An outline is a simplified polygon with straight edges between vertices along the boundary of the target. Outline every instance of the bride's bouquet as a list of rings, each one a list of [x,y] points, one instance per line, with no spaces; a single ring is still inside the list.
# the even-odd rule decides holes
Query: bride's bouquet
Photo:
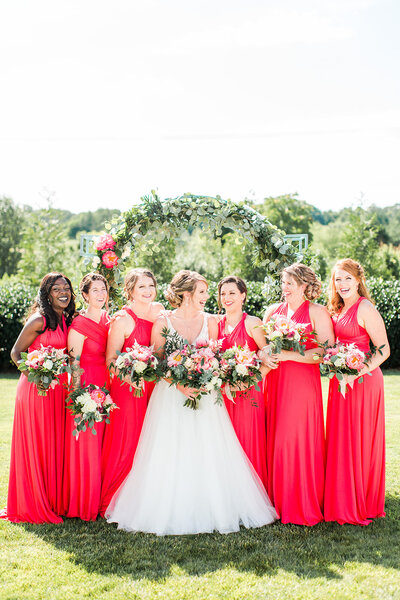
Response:
[[[138,397],[142,395],[142,390],[144,381],[153,381],[161,375],[158,358],[153,353],[153,347],[144,346],[135,341],[133,348],[127,348],[126,352],[117,352],[117,358],[115,362],[110,364],[110,370],[113,366],[116,370],[115,376],[124,383],[128,383],[125,378],[128,376],[130,380],[129,386],[130,392],[134,387],[134,396]]]
[[[48,389],[53,389],[58,383],[58,376],[64,373],[72,373],[68,362],[69,358],[68,354],[65,352],[65,348],[61,349],[57,349],[51,346],[44,347],[42,344],[40,349],[36,349],[28,353],[26,352],[21,352],[21,360],[19,361],[18,368],[21,372],[27,372],[28,381],[36,384],[38,395],[43,396],[47,395]]]
[[[257,383],[262,380],[261,367],[261,361],[256,352],[250,350],[246,342],[244,347],[236,345],[228,349],[221,354],[220,361],[220,376],[225,386],[225,392],[228,398],[233,401],[232,393],[234,397],[238,391],[230,389],[233,387],[242,386],[247,388],[254,386],[257,391],[261,391]]]
[[[199,391],[194,399],[187,398],[183,405],[193,409],[198,409],[201,396],[217,390],[216,403],[222,404],[222,397],[220,389],[223,381],[220,376],[219,349],[219,342],[212,340],[208,341],[199,340],[192,345],[185,341],[176,333],[170,334],[165,327],[162,333],[166,340],[165,351],[165,358],[163,362],[164,377],[170,380],[170,385],[176,385],[180,384],[186,387],[194,388]]]
[[[113,401],[106,388],[91,384],[84,387],[79,387],[74,390],[66,397],[66,406],[75,417],[74,419],[76,426],[72,433],[78,439],[80,433],[86,431],[88,426],[91,430],[92,434],[96,435],[95,423],[103,421],[109,425],[109,413],[118,407]]]
[[[267,343],[269,345],[271,354],[280,353],[282,350],[297,351],[302,355],[304,355],[306,341],[313,333],[305,333],[309,324],[297,323],[282,314],[272,318],[266,323],[261,326],[264,331]]]

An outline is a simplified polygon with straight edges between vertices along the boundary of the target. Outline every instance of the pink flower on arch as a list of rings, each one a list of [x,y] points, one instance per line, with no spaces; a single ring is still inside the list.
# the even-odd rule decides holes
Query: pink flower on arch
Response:
[[[101,251],[109,249],[113,249],[116,243],[116,242],[110,234],[102,234],[98,239],[95,245],[96,250]]]
[[[114,251],[108,250],[110,251],[105,252],[102,257],[102,261],[105,267],[108,268],[112,268],[118,264],[118,260],[119,260],[117,255]]]

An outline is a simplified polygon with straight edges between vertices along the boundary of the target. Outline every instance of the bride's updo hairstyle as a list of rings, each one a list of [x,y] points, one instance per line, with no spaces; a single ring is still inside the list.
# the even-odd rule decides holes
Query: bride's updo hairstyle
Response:
[[[208,286],[207,280],[197,272],[188,270],[180,270],[173,278],[171,282],[168,286],[164,294],[165,297],[171,306],[175,308],[179,307],[183,302],[184,292],[194,293],[198,282],[202,281]]]
[[[306,284],[306,287],[304,293],[305,297],[309,300],[313,300],[317,298],[321,295],[322,286],[321,282],[317,277],[314,271],[308,266],[301,263],[295,263],[283,269],[282,274],[286,274],[293,278],[300,285]]]
[[[340,269],[345,271],[354,277],[355,277],[358,282],[358,292],[360,296],[364,297],[373,303],[366,285],[366,280],[364,270],[361,264],[349,258],[345,258],[338,261],[333,267],[330,281],[328,289],[328,309],[331,314],[337,314],[344,307],[344,302],[340,294],[336,291],[335,278],[336,270]]]
[[[221,291],[224,284],[234,283],[238,289],[240,293],[245,293],[245,298],[243,304],[245,304],[247,297],[248,290],[245,281],[241,278],[237,276],[230,275],[223,278],[218,284],[218,302],[219,312],[222,308],[221,297]]]
[[[150,278],[153,282],[157,291],[157,284],[156,279],[154,275],[150,270],[143,268],[134,268],[127,273],[124,279],[124,286],[123,293],[127,300],[131,300],[134,288],[140,276],[144,276]]]

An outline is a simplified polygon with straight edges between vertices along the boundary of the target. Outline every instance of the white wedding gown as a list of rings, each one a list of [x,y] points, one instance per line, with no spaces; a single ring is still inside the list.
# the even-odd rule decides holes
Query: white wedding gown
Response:
[[[166,535],[194,534],[217,531],[227,533],[238,531],[241,524],[247,527],[260,527],[275,521],[277,516],[263,485],[240,445],[225,407],[215,404],[215,392],[201,397],[199,409],[195,410],[183,406],[186,397],[173,386],[162,380],[156,385],[150,400],[131,471],[106,510],[107,522],[116,522],[121,529]],[[197,339],[208,339],[207,314],[205,316],[202,330]],[[175,331],[168,319],[169,330]]]

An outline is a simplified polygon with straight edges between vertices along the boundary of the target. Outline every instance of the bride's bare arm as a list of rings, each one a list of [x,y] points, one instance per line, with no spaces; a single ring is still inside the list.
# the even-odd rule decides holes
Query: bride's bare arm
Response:
[[[154,323],[151,334],[151,343],[154,348],[154,353],[160,358],[164,358],[164,353],[165,339],[162,334],[163,329],[168,327],[165,317],[161,316],[156,319]]]
[[[214,315],[210,315],[208,318],[208,329],[209,339],[217,340],[218,338],[218,323],[217,319]]]

